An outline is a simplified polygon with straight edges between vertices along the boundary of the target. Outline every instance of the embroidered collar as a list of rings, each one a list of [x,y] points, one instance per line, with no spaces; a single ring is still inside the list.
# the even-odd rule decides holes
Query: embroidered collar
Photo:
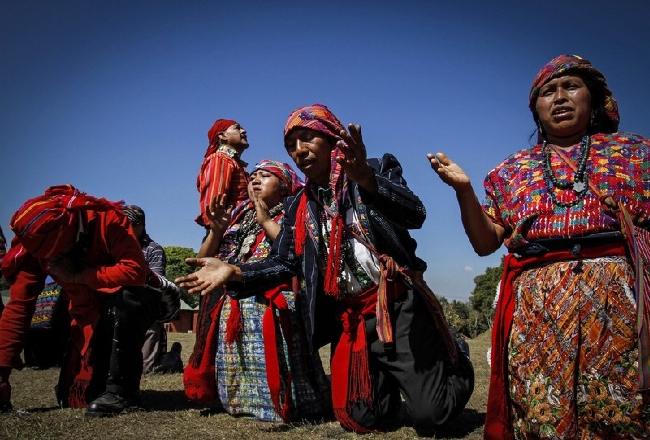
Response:
[[[219,152],[223,153],[236,160],[240,163],[245,167],[248,165],[246,162],[242,161],[240,157],[240,153],[235,149],[227,145],[220,145],[217,150],[217,152]]]

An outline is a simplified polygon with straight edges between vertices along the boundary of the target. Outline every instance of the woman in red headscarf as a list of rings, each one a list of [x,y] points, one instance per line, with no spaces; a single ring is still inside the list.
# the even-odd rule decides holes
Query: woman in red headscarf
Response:
[[[204,402],[216,400],[228,414],[247,415],[263,421],[279,422],[318,417],[330,411],[329,384],[317,353],[310,355],[295,297],[300,286],[290,280],[266,289],[261,293],[240,300],[232,299],[219,289],[202,297],[195,348],[184,374],[185,392],[190,399]],[[250,176],[248,187],[249,198],[231,210],[225,209],[226,203],[215,198],[206,210],[211,228],[199,252],[199,256],[216,256],[222,260],[234,263],[259,261],[267,256],[284,220],[283,199],[296,193],[304,184],[288,164],[264,159],[256,165]]]
[[[486,197],[481,207],[467,175],[444,154],[428,155],[433,170],[456,191],[466,232],[477,254],[486,255],[496,251],[503,242],[508,249],[493,331],[491,377],[485,433],[488,439],[530,438],[646,438],[650,425],[650,377],[649,338],[650,294],[648,290],[648,228],[650,224],[650,181],[648,177],[649,140],[639,135],[617,132],[619,120],[618,108],[603,75],[589,61],[574,55],[561,55],[544,66],[533,81],[528,104],[537,125],[538,144],[513,154],[488,174],[484,183]]]

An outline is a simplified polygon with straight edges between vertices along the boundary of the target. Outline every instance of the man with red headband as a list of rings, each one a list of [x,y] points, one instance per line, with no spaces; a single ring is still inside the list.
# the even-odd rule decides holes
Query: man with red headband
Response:
[[[10,284],[10,299],[0,320],[0,410],[9,410],[11,393],[9,378],[12,369],[21,369],[23,365],[20,357],[27,335],[36,300],[43,287],[48,273],[66,291],[70,299],[71,339],[57,387],[57,400],[61,406],[77,408],[88,406],[87,416],[115,415],[135,406],[138,402],[142,363],[141,349],[145,332],[156,318],[159,310],[160,293],[144,287],[150,275],[142,251],[127,218],[122,212],[123,204],[88,196],[68,184],[49,188],[45,193],[24,203],[12,217],[10,225],[15,234],[11,247],[2,263],[2,272]]]
[[[422,278],[427,264],[415,255],[416,244],[407,230],[422,227],[426,214],[423,204],[408,188],[401,172],[401,166],[394,156],[387,154],[380,159],[367,159],[360,126],[350,124],[347,131],[326,106],[316,104],[295,110],[288,118],[284,131],[285,149],[308,179],[304,189],[285,201],[286,217],[268,258],[259,262],[231,265],[215,259],[188,259],[189,263],[202,267],[199,271],[176,280],[192,293],[207,293],[227,282],[232,297],[239,298],[297,274],[301,277],[306,291],[298,298],[306,319],[304,325],[314,349],[329,342],[336,347],[331,363],[332,397],[335,416],[345,428],[359,433],[378,432],[392,416],[398,415],[402,397],[416,432],[423,434],[439,428],[453,419],[462,411],[474,388],[474,373],[469,357],[452,337],[439,303]]]
[[[197,188],[200,195],[199,203],[200,207],[200,213],[195,220],[199,225],[204,227],[208,232],[210,223],[206,213],[207,208],[214,197],[220,199],[225,197],[223,203],[227,206],[234,206],[247,199],[248,195],[247,191],[248,177],[246,170],[247,163],[241,160],[242,152],[249,147],[246,131],[238,122],[228,119],[217,119],[208,132],[209,145],[204,157],[197,179]]]

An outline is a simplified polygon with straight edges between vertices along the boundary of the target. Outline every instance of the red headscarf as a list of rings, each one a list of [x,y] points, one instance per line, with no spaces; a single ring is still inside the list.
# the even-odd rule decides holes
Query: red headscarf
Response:
[[[38,258],[49,258],[60,254],[68,250],[75,243],[79,220],[76,214],[83,210],[90,210],[105,211],[111,209],[121,210],[122,202],[111,202],[105,199],[99,199],[90,196],[67,184],[49,187],[44,194],[28,200],[14,213],[10,222],[10,226],[19,241],[28,252]]]
[[[605,97],[604,107],[605,109],[605,115],[612,123],[612,127],[617,131],[620,118],[617,103],[607,85],[604,75],[587,60],[577,55],[560,55],[547,63],[538,73],[535,78],[532,85],[529,96],[529,108],[534,114],[537,99],[542,86],[552,79],[566,75],[573,71],[590,76],[602,87]]]
[[[217,119],[207,133],[209,141],[209,147],[206,156],[210,155],[212,150],[213,152],[215,146],[218,145],[218,135],[233,125],[238,124],[236,121],[228,119]]]
[[[335,159],[343,154],[336,145],[331,150],[330,180],[329,184],[333,195],[333,205],[327,210],[332,218],[332,229],[330,235],[330,250],[328,257],[327,271],[325,277],[324,289],[327,294],[338,295],[339,291],[337,279],[340,271],[341,242],[344,230],[344,222],[343,217],[344,213],[340,212],[347,192],[347,180],[342,167]],[[285,126],[284,133],[285,139],[293,129],[300,127],[313,130],[337,141],[342,141],[340,134],[344,127],[339,120],[325,105],[317,103],[312,105],[299,108],[293,111],[289,116]],[[297,213],[295,239],[296,253],[300,256],[304,251],[304,244],[306,237],[306,226],[308,222],[307,197],[307,190],[302,195]],[[306,185],[310,184],[309,178]]]

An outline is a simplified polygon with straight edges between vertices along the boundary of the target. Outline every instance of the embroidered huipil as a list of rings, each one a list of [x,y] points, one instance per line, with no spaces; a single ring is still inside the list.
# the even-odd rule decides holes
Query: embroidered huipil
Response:
[[[555,206],[548,195],[548,190],[543,174],[543,161],[541,145],[537,145],[532,148],[520,151],[512,155],[489,173],[484,182],[486,197],[483,203],[485,212],[497,224],[505,228],[506,234],[505,244],[508,249],[514,249],[530,241],[548,238],[566,238],[620,229],[615,218],[604,213],[598,197],[588,190],[583,201],[569,208]],[[650,219],[650,141],[640,136],[626,133],[592,135],[586,170],[587,178],[605,195],[612,195],[615,200],[623,201],[636,224],[647,224]],[[559,180],[571,180],[574,171],[556,154],[552,152],[551,159],[552,170]],[[569,202],[576,196],[572,190],[555,190],[558,201]],[[565,153],[574,164],[578,164],[579,146]]]

